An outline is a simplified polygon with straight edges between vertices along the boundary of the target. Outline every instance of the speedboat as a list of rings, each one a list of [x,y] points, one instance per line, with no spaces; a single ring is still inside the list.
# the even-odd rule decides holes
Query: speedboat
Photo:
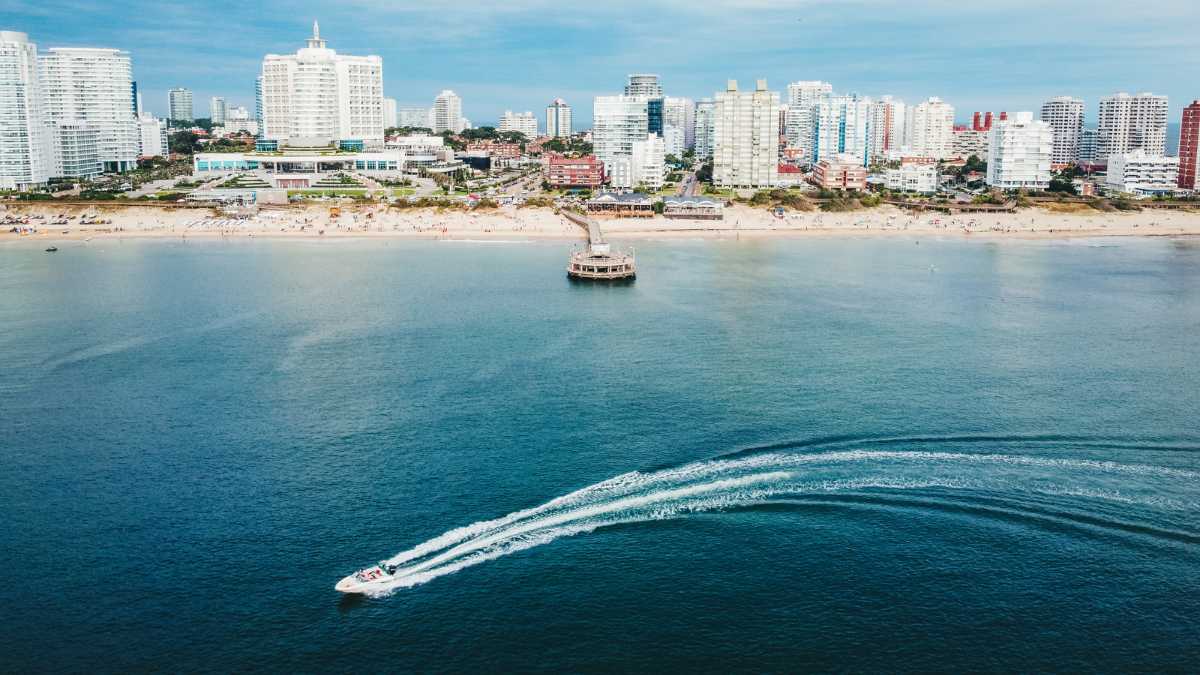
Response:
[[[335,586],[335,590],[344,593],[367,593],[372,590],[383,589],[394,577],[397,566],[382,561],[377,565],[363,569],[340,580]]]
[[[46,247],[45,252],[57,252],[58,248],[55,246],[51,246],[47,248]]]

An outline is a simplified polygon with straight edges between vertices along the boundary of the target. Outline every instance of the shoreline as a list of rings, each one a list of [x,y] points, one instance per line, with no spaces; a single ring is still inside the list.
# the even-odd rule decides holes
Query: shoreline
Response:
[[[3,225],[0,242],[141,238],[176,239],[268,238],[481,241],[586,241],[584,230],[546,208],[519,209],[508,207],[485,212],[439,211],[428,209],[393,209],[380,205],[339,205],[340,213],[331,213],[328,206],[265,207],[256,215],[243,220],[223,215],[216,209],[164,209],[137,205],[75,205],[31,204],[3,206],[0,219],[27,218],[37,233],[10,233],[11,224]],[[823,237],[862,238],[908,236],[933,236],[966,239],[1060,239],[1114,237],[1200,237],[1200,213],[1175,211],[1061,213],[1031,207],[1014,213],[950,217],[931,213],[911,214],[889,206],[845,213],[795,212],[780,218],[767,211],[738,205],[727,208],[724,221],[667,219],[663,217],[600,219],[605,237],[617,240],[677,239],[681,238],[723,240]],[[83,225],[78,221],[85,216],[110,222]],[[66,218],[67,224],[51,224]]]

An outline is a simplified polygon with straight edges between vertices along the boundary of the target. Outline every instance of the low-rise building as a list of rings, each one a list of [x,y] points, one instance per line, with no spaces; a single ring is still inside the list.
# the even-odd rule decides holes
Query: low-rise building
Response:
[[[664,217],[674,219],[715,220],[723,219],[724,200],[718,198],[703,196],[668,196],[663,199],[664,205]]]
[[[605,178],[604,164],[593,155],[574,158],[566,157],[559,155],[551,155],[546,163],[546,180],[552,186],[558,188],[580,188],[595,189],[603,185]]]
[[[856,157],[839,156],[834,159],[822,160],[815,165],[812,183],[821,189],[846,191],[851,190],[865,190],[867,185],[867,170]]]
[[[937,164],[909,163],[903,165],[898,169],[890,169],[886,171],[884,184],[888,190],[912,192],[924,194],[934,194],[939,188],[939,173]]]
[[[466,149],[467,153],[484,153],[488,156],[497,159],[516,159],[521,157],[522,153],[520,144],[514,143],[508,143],[491,140],[483,140],[481,141],[474,141],[467,144]]]
[[[586,204],[588,214],[597,217],[654,217],[654,199],[646,194],[638,193],[603,193],[589,200]]]
[[[405,157],[402,151],[390,150],[363,152],[349,152],[335,151],[332,147],[327,150],[317,150],[261,152],[257,151],[230,153],[198,153],[193,156],[193,175],[206,179],[237,172],[252,172],[276,188],[310,188],[329,176],[341,173],[361,173],[378,178],[400,178],[405,167]]]
[[[1178,186],[1179,157],[1149,155],[1139,149],[1129,153],[1110,155],[1108,159],[1108,171],[1105,186],[1108,191],[1129,194],[1138,197],[1147,197],[1163,195],[1173,195]]]

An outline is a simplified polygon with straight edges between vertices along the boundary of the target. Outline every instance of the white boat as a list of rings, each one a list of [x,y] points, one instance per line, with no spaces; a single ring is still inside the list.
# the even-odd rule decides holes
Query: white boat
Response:
[[[396,566],[389,565],[385,562],[381,562],[377,565],[363,569],[340,580],[335,586],[335,590],[344,593],[367,593],[374,589],[383,589],[394,577]]]

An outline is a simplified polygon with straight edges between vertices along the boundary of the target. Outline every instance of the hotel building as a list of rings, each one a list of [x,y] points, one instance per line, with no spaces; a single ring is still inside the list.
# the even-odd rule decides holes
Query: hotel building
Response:
[[[329,48],[319,34],[319,26],[314,21],[313,34],[304,47],[292,55],[267,55],[262,63],[264,119],[263,137],[287,146],[308,147],[328,146],[338,141],[353,140],[372,145],[382,145],[384,137],[384,119],[382,61],[380,56],[356,56],[342,55]]]

